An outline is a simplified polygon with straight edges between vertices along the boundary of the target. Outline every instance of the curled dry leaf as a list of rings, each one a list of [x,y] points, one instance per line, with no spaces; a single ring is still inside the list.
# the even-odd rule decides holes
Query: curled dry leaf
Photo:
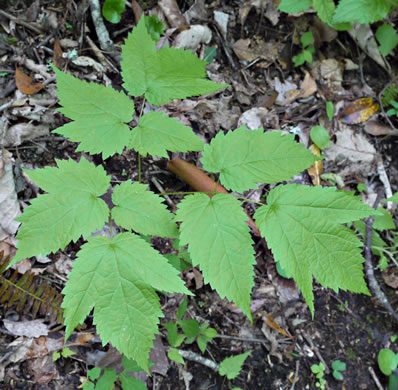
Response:
[[[165,15],[171,27],[179,28],[184,26],[187,25],[186,19],[185,18],[181,12],[176,0],[162,0],[157,3]]]
[[[57,36],[54,43],[53,52],[53,63],[58,69],[62,69],[65,63],[65,59],[63,57],[63,52],[60,42]]]
[[[318,160],[308,169],[308,173],[311,177],[311,178],[313,185],[320,185],[320,176],[323,172],[323,164],[322,160]],[[313,144],[309,148],[312,152],[314,154],[317,156],[321,156],[321,154],[320,150],[317,145]]]
[[[45,87],[44,86],[43,84],[39,82],[37,83],[33,82],[32,78],[27,75],[21,70],[18,68],[16,68],[15,76],[16,84],[17,88],[23,93],[27,95],[35,94]]]
[[[198,25],[190,25],[189,29],[185,29],[178,34],[173,45],[177,48],[183,48],[189,50],[194,50],[202,43],[208,44],[212,38],[212,33],[210,29],[206,26]]]
[[[365,122],[376,113],[379,109],[379,104],[374,102],[372,98],[362,98],[356,100],[347,106],[339,116],[339,119],[345,123],[350,124],[357,124]]]

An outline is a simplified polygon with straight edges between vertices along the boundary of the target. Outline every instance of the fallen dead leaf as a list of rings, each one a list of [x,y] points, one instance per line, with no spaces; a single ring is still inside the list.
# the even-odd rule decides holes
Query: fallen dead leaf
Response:
[[[318,160],[308,169],[308,173],[311,177],[311,178],[313,185],[320,185],[320,175],[322,174],[323,170],[323,164],[322,160]],[[313,154],[317,156],[321,156],[321,154],[320,150],[317,145],[313,144],[312,144],[309,149],[311,150]]]
[[[275,321],[271,315],[266,315],[266,324],[271,328],[275,330],[281,334],[289,338],[292,338],[292,336],[288,334],[285,330],[281,328],[279,324]]]
[[[355,133],[348,127],[344,127],[343,130],[335,133],[337,139],[335,143],[330,145],[325,151],[326,159],[336,161],[340,161],[344,159],[356,163],[360,162],[363,163],[369,163],[373,162],[376,154],[376,151],[374,147],[366,138],[362,133]]]
[[[339,120],[340,120],[347,124],[357,124],[365,122],[376,113],[379,109],[379,104],[374,102],[372,98],[362,98],[356,100],[347,106],[339,116]]]
[[[349,35],[351,36],[361,49],[365,51],[372,59],[382,67],[388,69],[385,61],[381,55],[378,45],[376,41],[374,32],[372,30],[370,24],[364,24],[354,23],[353,28],[348,31]]]
[[[161,9],[166,17],[171,27],[173,27],[177,28],[185,26],[187,23],[185,18],[181,12],[176,0],[159,0],[158,5]]]
[[[265,118],[268,113],[267,109],[263,107],[254,107],[244,112],[240,117],[238,121],[238,127],[241,127],[242,125],[246,125],[248,129],[253,130],[257,129],[262,128],[264,127],[263,123]]]
[[[20,214],[20,210],[15,187],[13,172],[12,154],[4,149],[0,149],[0,217],[1,215],[0,224],[0,241],[5,240],[15,235],[20,223],[15,221],[15,218]]]
[[[386,284],[390,287],[396,289],[398,288],[398,270],[395,266],[394,268],[389,268],[383,271],[382,274],[383,279]]]
[[[6,135],[4,139],[4,146],[16,146],[20,145],[24,141],[36,138],[41,136],[48,135],[50,130],[48,125],[44,124],[39,125],[35,125],[32,123],[19,123],[10,127],[7,131]]]
[[[42,320],[22,321],[15,322],[5,319],[4,318],[3,323],[6,329],[14,335],[17,336],[23,336],[32,338],[36,338],[42,336],[48,336],[48,326],[44,324]]]
[[[138,24],[139,21],[143,13],[143,11],[141,7],[136,0],[132,0],[131,3],[132,8],[134,15],[136,24]]]
[[[188,29],[181,31],[176,37],[174,43],[174,48],[183,48],[187,50],[194,50],[198,48],[200,44],[204,43],[207,44],[211,41],[212,37],[212,33],[210,29],[206,26],[198,25],[191,25]]]
[[[15,74],[16,85],[19,90],[23,93],[27,95],[31,95],[36,93],[43,89],[44,85],[43,84],[39,82],[37,83],[33,82],[32,78],[27,75],[21,70],[17,66]]]
[[[53,60],[52,58],[53,63],[57,68],[62,70],[63,67],[65,63],[65,59],[63,57],[63,52],[60,42],[57,36],[54,43],[53,52]]]
[[[370,120],[366,122],[364,126],[364,130],[369,134],[374,136],[389,135],[398,135],[398,132],[390,127],[390,126],[383,123],[377,120]]]

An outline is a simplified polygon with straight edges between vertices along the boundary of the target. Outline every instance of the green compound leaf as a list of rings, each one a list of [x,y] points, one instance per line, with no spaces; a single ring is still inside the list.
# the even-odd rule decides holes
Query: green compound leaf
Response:
[[[210,145],[205,145],[202,160],[204,169],[210,172],[220,172],[220,182],[228,189],[239,192],[258,187],[256,183],[274,183],[290,179],[297,174],[311,166],[319,158],[293,140],[293,136],[285,135],[278,131],[264,133],[264,129],[252,130],[247,130],[244,126],[234,131],[230,131],[225,135],[221,132],[212,140]]]
[[[312,3],[312,0],[299,0],[301,1],[293,0],[282,0],[278,8],[280,10],[286,13],[297,13],[307,11],[310,7]]]
[[[319,18],[324,22],[331,25],[335,11],[335,5],[333,0],[313,0],[313,7],[314,9],[317,13]]]
[[[146,99],[152,104],[159,105],[169,102],[175,99],[183,99],[189,96],[197,96],[214,92],[229,85],[219,84],[206,79],[206,62],[202,61],[189,50],[170,48],[163,48],[157,51],[155,44],[145,26],[144,17],[139,22],[122,47],[122,53],[123,59],[121,63],[124,86],[132,96],[139,96],[145,94]]]
[[[339,192],[334,188],[308,187],[291,184],[277,187],[270,192],[267,199],[268,204],[259,208],[254,217],[262,235],[272,250],[275,258],[282,266],[295,280],[313,314],[314,310],[313,300],[312,281],[313,276],[325,287],[331,288],[337,292],[339,288],[369,295],[364,279],[362,265],[364,261],[360,248],[362,244],[351,230],[341,224],[350,222],[373,215],[379,215],[379,212],[372,210],[358,198]]]
[[[371,23],[384,19],[390,11],[391,3],[389,0],[341,0],[338,5],[332,22],[335,24],[347,22],[356,22],[364,24]]]
[[[121,16],[125,9],[125,4],[126,4],[125,0],[105,0],[102,10],[103,15],[105,19],[112,23],[117,23],[121,20]]]
[[[222,298],[226,297],[236,303],[251,320],[250,305],[250,295],[253,284],[253,276],[254,252],[248,226],[245,222],[247,218],[238,200],[227,194],[218,194],[211,198],[204,194],[196,194],[182,199],[177,212],[177,220],[182,222],[180,229],[180,245],[189,244],[189,251],[194,266],[199,265],[203,273],[205,281],[211,285],[219,294]]]
[[[235,378],[239,375],[245,360],[250,355],[252,351],[251,350],[247,351],[247,352],[224,359],[220,364],[219,369],[219,374],[223,376],[228,376],[226,377],[230,380]]]
[[[391,53],[391,52],[398,44],[398,34],[394,27],[391,24],[385,23],[379,27],[376,32],[376,37],[381,46],[379,48],[381,55],[386,56]]]
[[[151,235],[174,238],[178,237],[178,231],[176,223],[173,220],[174,216],[169,212],[163,203],[163,199],[152,192],[147,190],[148,185],[127,181],[115,187],[114,191],[112,195],[112,200],[115,206],[112,210],[112,216],[117,224],[126,229],[132,229],[137,232],[146,235]]]
[[[109,186],[110,180],[102,167],[96,167],[83,158],[79,163],[72,160],[57,161],[58,168],[49,167],[31,172],[26,172],[36,183],[49,193],[32,200],[31,204],[17,220],[23,223],[16,238],[19,240],[17,253],[10,265],[14,264],[24,258],[40,255],[46,255],[59,249],[63,249],[71,241],[75,241],[81,236],[85,237],[103,227],[109,215],[109,210],[105,202],[97,197],[104,194]]]
[[[74,142],[81,142],[76,151],[85,151],[92,154],[102,153],[104,159],[116,153],[121,153],[128,143],[130,135],[130,129],[126,123],[131,122],[135,104],[125,94],[118,92],[112,88],[97,84],[85,82],[54,68],[57,78],[59,104],[64,107],[58,110],[73,121],[55,130],[58,134],[62,134]]]
[[[148,370],[148,357],[154,336],[158,332],[157,327],[159,320],[162,315],[157,294],[153,289],[157,289],[169,292],[177,292],[192,295],[185,287],[176,270],[166,262],[164,258],[147,243],[139,237],[131,233],[121,233],[112,239],[102,236],[89,237],[87,242],[78,253],[78,258],[73,264],[73,270],[68,276],[68,282],[63,291],[65,297],[62,306],[65,310],[66,339],[68,338],[75,327],[81,324],[94,306],[94,321],[103,343],[111,342],[122,353],[129,358],[133,358],[143,369]]]
[[[141,118],[137,127],[132,130],[129,144],[129,148],[134,149],[144,156],[149,155],[168,158],[167,151],[175,152],[202,151],[204,144],[202,140],[192,132],[192,129],[184,125],[175,119],[171,118],[160,112],[150,111]]]

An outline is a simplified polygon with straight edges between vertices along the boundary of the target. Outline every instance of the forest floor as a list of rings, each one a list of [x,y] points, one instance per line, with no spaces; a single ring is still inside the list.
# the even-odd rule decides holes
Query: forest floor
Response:
[[[398,190],[398,165],[397,118],[387,117],[383,111],[375,109],[381,93],[397,76],[398,58],[390,55],[382,62],[374,51],[365,53],[360,42],[347,32],[336,32],[321,22],[313,11],[292,17],[275,9],[272,0],[256,1],[187,0],[179,1],[138,1],[145,14],[155,14],[165,22],[168,45],[173,45],[187,26],[209,26],[211,40],[199,37],[199,42],[187,42],[201,58],[212,48],[216,49],[207,70],[211,80],[232,85],[220,93],[164,105],[162,110],[188,125],[208,143],[218,131],[228,131],[244,124],[251,129],[281,130],[296,134],[296,141],[310,147],[310,129],[321,124],[330,134],[331,145],[323,151],[323,166],[295,177],[294,182],[311,185],[336,186],[346,191],[355,191],[371,206],[380,191],[386,199]],[[276,389],[385,389],[389,380],[378,368],[377,356],[380,349],[389,348],[398,353],[398,325],[375,297],[325,289],[314,281],[315,313],[313,318],[294,282],[279,276],[270,250],[256,237],[255,287],[252,292],[253,325],[234,304],[222,299],[205,283],[199,269],[189,269],[181,275],[195,296],[188,299],[187,316],[216,329],[218,335],[208,345],[203,355],[196,344],[183,344],[179,348],[218,363],[227,357],[251,350],[238,377],[230,381],[202,363],[187,359],[185,365],[168,360],[167,331],[162,325],[150,358],[155,363],[149,377],[143,372],[135,374],[150,389]],[[22,170],[55,165],[55,159],[79,159],[84,153],[76,151],[77,144],[51,132],[67,121],[58,111],[54,73],[49,65],[52,61],[77,77],[122,89],[118,55],[122,43],[134,26],[138,12],[135,1],[129,3],[118,24],[104,22],[116,51],[103,50],[95,28],[89,1],[11,0],[0,2],[0,178],[0,220],[10,222],[0,225],[0,250],[11,257],[15,254],[17,223],[11,222],[40,191]],[[121,356],[113,347],[101,345],[91,314],[64,345],[65,329],[59,321],[60,295],[77,252],[84,241],[80,239],[55,254],[23,261],[13,270],[4,271],[0,284],[0,389],[78,389],[92,367],[121,369]],[[394,241],[397,219],[393,206],[389,204],[389,213],[394,217],[395,227],[378,231],[388,252],[386,258],[372,257],[376,278],[393,308],[398,306],[398,270],[393,261],[397,251]],[[147,157],[142,160],[142,180],[155,192],[192,191],[190,187],[166,169],[164,160]],[[103,160],[99,154],[89,158],[96,164],[102,164],[115,183],[128,179],[137,180],[137,153],[126,151]],[[312,30],[315,50],[312,62],[295,67],[291,59],[300,52],[300,34]],[[181,294],[162,296],[163,323],[175,320],[176,311],[184,298]],[[41,297],[40,303],[11,289],[8,279],[16,283],[24,277],[30,281],[34,295]],[[170,239],[152,238],[152,245],[162,253],[174,253]],[[336,360],[347,364],[340,381],[336,379],[331,366]],[[258,201],[270,187],[262,186],[244,196]],[[171,158],[179,157],[194,163],[198,162],[199,153],[174,153]],[[365,105],[344,113],[344,109],[359,98],[369,98]],[[312,369],[321,362],[325,367],[324,378],[317,378]],[[75,354],[54,359],[54,352],[60,352],[66,347]],[[325,102],[333,102],[334,115],[328,119]],[[171,196],[168,206],[174,212],[180,198]],[[36,92],[34,83],[45,83]],[[19,71],[33,78],[27,80]]]

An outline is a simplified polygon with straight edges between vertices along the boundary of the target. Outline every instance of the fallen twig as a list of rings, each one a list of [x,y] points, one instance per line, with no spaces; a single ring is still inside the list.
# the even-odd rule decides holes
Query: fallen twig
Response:
[[[216,363],[204,357],[203,356],[191,351],[182,350],[178,350],[179,354],[185,359],[199,363],[209,368],[218,373],[219,368],[219,364]]]
[[[374,272],[372,261],[371,245],[372,235],[372,227],[374,220],[374,216],[370,216],[366,222],[366,230],[365,263],[365,268],[368,281],[370,289],[379,304],[384,307],[393,318],[398,324],[398,315],[392,307],[384,293],[381,289],[375,277]],[[376,209],[380,201],[382,194],[383,193],[379,192],[373,206],[374,209]]]
[[[375,373],[372,367],[370,366],[369,365],[368,369],[371,375],[371,376],[375,383],[378,389],[379,390],[384,390],[384,389]]]
[[[92,18],[96,31],[100,46],[102,50],[110,52],[115,52],[116,50],[114,43],[111,39],[102,19],[101,8],[98,0],[89,0],[90,9]],[[121,56],[117,54],[113,54],[112,56],[117,62],[121,63]]]

